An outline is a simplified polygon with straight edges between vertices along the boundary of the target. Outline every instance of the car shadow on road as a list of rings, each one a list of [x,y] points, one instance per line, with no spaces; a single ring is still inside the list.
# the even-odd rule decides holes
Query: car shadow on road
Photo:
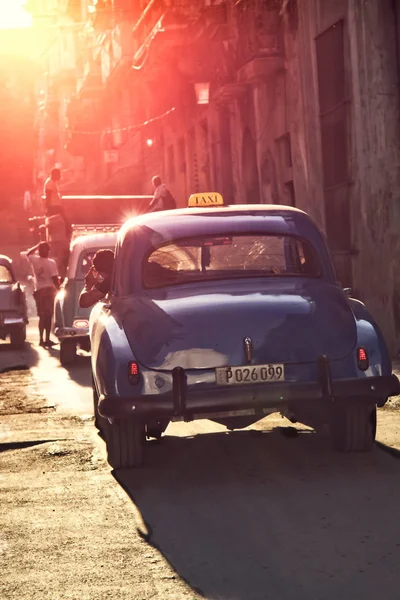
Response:
[[[90,354],[79,351],[73,363],[69,365],[64,365],[64,369],[68,372],[69,377],[79,385],[83,387],[91,387],[92,383],[91,374],[91,363]],[[50,355],[59,361],[60,353],[59,348],[55,347],[48,350]]]
[[[25,368],[30,368],[36,365],[39,361],[39,355],[33,344],[26,341],[22,348],[17,348],[7,342],[0,342],[0,373],[9,370],[15,370]]]
[[[205,434],[189,437],[166,436],[162,445],[150,444],[147,449],[147,463],[144,469],[115,471],[114,475],[141,513],[145,526],[142,536],[162,553],[183,579],[206,597],[227,600],[257,600],[267,598],[286,600],[354,598],[383,598],[390,600],[398,598],[400,547],[400,528],[398,514],[400,503],[400,463],[377,447],[369,454],[334,454],[326,438],[305,430],[291,440],[276,431],[246,431]]]
[[[52,439],[46,439],[44,440],[36,440],[16,442],[12,442],[0,443],[0,453],[7,451],[13,450],[17,450],[29,448],[48,443],[53,442],[57,442],[60,440]]]
[[[74,364],[64,367],[68,372],[70,379],[74,381],[81,386],[86,387],[91,387],[92,383],[91,369],[91,365],[90,356],[82,356],[78,355]]]

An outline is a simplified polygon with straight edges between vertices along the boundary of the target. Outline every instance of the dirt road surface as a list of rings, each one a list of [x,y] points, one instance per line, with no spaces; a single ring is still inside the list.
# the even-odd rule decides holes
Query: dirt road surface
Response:
[[[15,351],[1,343],[0,349],[0,418],[0,599],[5,600],[73,599],[80,600],[121,599],[300,600],[397,600],[400,596],[400,459],[400,413],[397,399],[379,413],[378,445],[370,455],[339,455],[332,452],[326,439],[303,427],[287,428],[289,422],[273,415],[251,428],[231,433],[208,421],[171,425],[162,443],[148,443],[145,469],[112,471],[106,463],[105,444],[94,429],[91,408],[89,357],[83,354],[73,368],[66,370],[59,366],[57,347],[50,352],[38,347],[33,329],[24,351]]]

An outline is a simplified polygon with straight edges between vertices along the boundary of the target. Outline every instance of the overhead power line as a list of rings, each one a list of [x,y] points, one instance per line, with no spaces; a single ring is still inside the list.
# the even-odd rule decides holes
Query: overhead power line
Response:
[[[82,131],[71,129],[71,133],[82,135],[90,135],[109,134],[127,131],[131,131],[137,129],[139,129],[163,118],[175,111],[177,107],[172,107],[172,108],[159,115],[153,118],[147,120],[141,123],[118,128],[108,129],[93,131]]]

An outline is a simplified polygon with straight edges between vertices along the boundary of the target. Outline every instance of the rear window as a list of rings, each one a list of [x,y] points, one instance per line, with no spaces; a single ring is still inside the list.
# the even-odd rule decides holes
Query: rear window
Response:
[[[82,252],[79,258],[75,278],[78,279],[83,279],[89,270],[92,265],[92,260],[94,256],[99,249],[98,247],[94,249],[90,249]],[[104,246],[104,249],[109,249],[114,250],[114,247]]]
[[[6,266],[2,265],[0,265],[0,283],[12,283],[13,281],[13,277],[10,271]]]
[[[143,267],[143,284],[146,289],[204,281],[251,277],[318,277],[320,273],[320,265],[315,251],[309,242],[303,239],[291,236],[259,235],[206,236],[200,238],[180,239],[163,245],[152,251],[145,261]]]

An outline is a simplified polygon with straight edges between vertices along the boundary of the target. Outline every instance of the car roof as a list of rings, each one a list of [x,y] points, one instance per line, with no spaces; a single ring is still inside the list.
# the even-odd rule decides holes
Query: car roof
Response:
[[[216,230],[229,230],[229,221],[235,222],[235,230],[244,232],[258,223],[263,225],[263,230],[268,225],[268,231],[281,235],[297,232],[300,236],[304,224],[316,228],[310,217],[303,211],[295,207],[280,205],[253,205],[248,204],[244,205],[231,205],[202,208],[188,208],[150,213],[130,219],[122,226],[120,234],[123,238],[132,229],[140,225],[150,227],[154,231],[167,236],[171,239],[183,235],[199,235]],[[225,216],[225,221],[220,220]]]
[[[114,247],[116,245],[117,237],[117,232],[110,232],[106,233],[83,235],[75,238],[71,244],[70,253],[67,270],[67,277],[70,279],[75,278],[78,266],[78,263],[81,253],[86,250],[93,249],[97,249]]]
[[[330,253],[322,232],[305,212],[294,207],[279,205],[249,205],[214,206],[205,208],[189,208],[151,213],[130,219],[122,227],[118,236],[118,244],[121,260],[116,263],[127,266],[130,262],[123,259],[125,252],[130,253],[134,250],[135,263],[133,289],[141,289],[141,272],[140,265],[143,258],[156,247],[172,242],[180,238],[188,238],[200,236],[253,235],[295,236],[308,241],[318,253],[322,268],[323,278],[332,282],[336,281]]]
[[[110,246],[110,245],[115,245],[117,238],[117,232],[103,232],[105,233],[100,233],[84,235],[79,236],[73,239],[71,246],[71,251],[79,249],[79,251],[90,248],[96,247],[100,248],[104,245]]]

